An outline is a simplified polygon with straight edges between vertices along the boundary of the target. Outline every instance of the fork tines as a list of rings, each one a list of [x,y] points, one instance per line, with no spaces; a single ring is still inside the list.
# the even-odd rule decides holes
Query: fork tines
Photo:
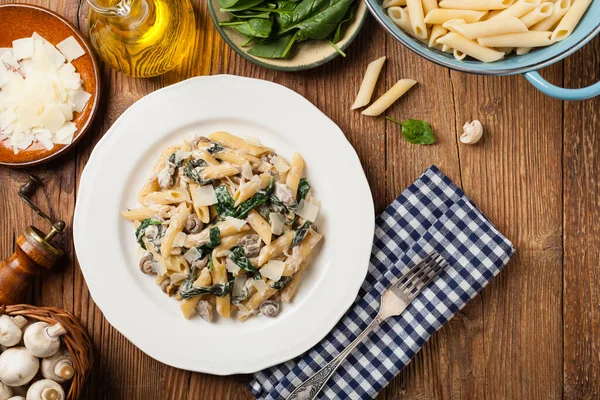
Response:
[[[437,253],[433,252],[425,257],[422,261],[418,263],[409,269],[402,279],[401,279],[395,284],[399,290],[410,297],[415,297],[437,277],[444,269],[447,265],[447,263],[443,257]]]

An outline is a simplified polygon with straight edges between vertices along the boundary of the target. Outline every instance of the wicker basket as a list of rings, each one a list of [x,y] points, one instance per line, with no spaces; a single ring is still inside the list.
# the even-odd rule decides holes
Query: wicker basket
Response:
[[[62,309],[50,307],[39,307],[23,304],[18,305],[4,306],[0,306],[0,315],[5,314],[12,316],[20,315],[32,320],[42,321],[52,325],[58,322],[66,329],[67,333],[61,337],[62,341],[72,358],[75,374],[70,383],[67,395],[67,400],[77,400],[79,397],[84,384],[90,373],[93,365],[93,349],[91,341],[87,332],[78,320],[70,313]]]

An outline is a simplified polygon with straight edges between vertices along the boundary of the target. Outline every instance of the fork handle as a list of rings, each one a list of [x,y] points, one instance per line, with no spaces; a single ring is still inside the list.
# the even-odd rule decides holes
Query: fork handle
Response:
[[[372,331],[380,324],[381,320],[378,315],[365,330],[349,345],[337,356],[317,372],[303,382],[288,396],[286,400],[314,400],[330,378],[341,364],[355,347]]]

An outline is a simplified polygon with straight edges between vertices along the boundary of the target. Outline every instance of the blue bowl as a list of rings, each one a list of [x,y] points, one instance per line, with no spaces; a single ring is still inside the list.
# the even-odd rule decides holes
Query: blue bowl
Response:
[[[579,89],[567,89],[554,86],[543,79],[537,70],[548,66],[572,54],[591,40],[600,32],[600,0],[593,0],[579,24],[570,36],[563,40],[550,46],[536,49],[525,55],[510,55],[502,60],[491,63],[485,63],[474,60],[456,60],[453,55],[431,48],[407,34],[392,22],[383,8],[380,0],[366,0],[367,5],[372,14],[383,27],[395,38],[415,53],[437,64],[456,70],[469,73],[485,75],[502,75],[523,74],[537,89],[550,96],[565,100],[580,100],[590,98],[600,94],[600,82],[588,87]]]

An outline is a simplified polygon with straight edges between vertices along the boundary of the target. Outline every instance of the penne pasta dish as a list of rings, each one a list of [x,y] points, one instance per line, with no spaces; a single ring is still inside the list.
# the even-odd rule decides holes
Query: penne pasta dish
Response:
[[[155,276],[155,282],[163,292],[179,301],[183,316],[188,319],[196,315],[211,323],[215,312],[226,319],[235,315],[240,322],[258,313],[272,318],[279,313],[282,302],[290,302],[310,265],[311,254],[322,239],[316,224],[320,204],[312,195],[311,187],[304,175],[304,159],[296,152],[289,161],[253,138],[244,139],[225,132],[216,132],[204,137],[196,137],[191,143],[184,141],[181,145],[169,147],[162,151],[148,179],[138,194],[139,207],[123,211],[122,216],[133,223],[141,257],[139,266],[142,273]]]
[[[451,54],[460,61],[468,57],[484,62],[492,62],[500,60],[510,53],[518,55],[528,54],[533,48],[548,46],[565,39],[571,34],[593,1],[591,0],[430,0],[383,0],[382,6],[387,10],[388,17],[400,28],[429,47]]]

